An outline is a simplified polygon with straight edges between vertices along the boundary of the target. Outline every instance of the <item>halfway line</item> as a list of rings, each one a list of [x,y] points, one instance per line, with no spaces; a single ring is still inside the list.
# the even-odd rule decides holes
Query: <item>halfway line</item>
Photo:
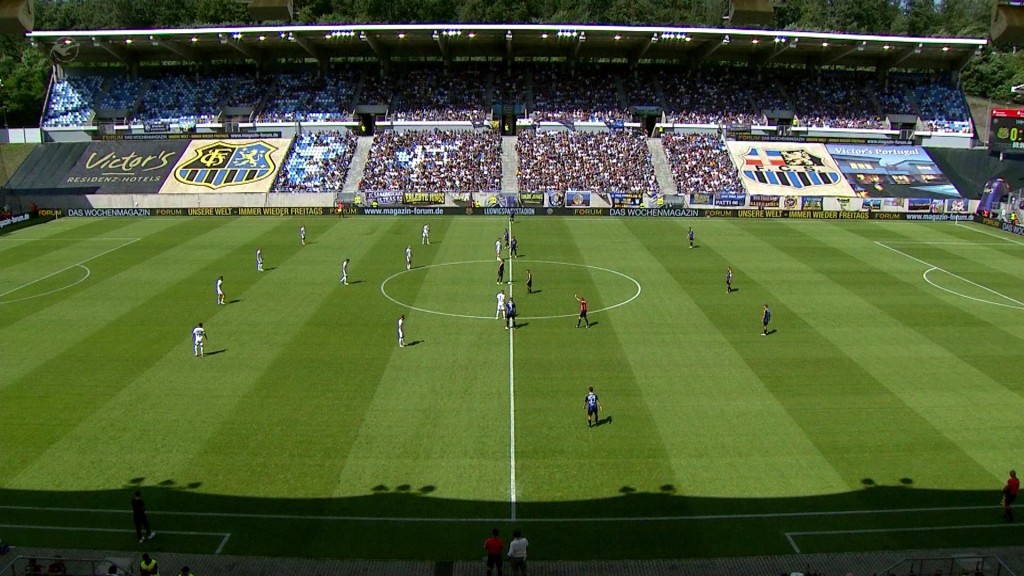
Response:
[[[509,390],[510,444],[510,521],[516,522],[516,492],[515,429],[515,404],[514,381],[514,329],[509,326],[506,319],[506,327],[509,333]],[[514,282],[513,277],[513,261],[510,248],[509,247],[508,262],[509,270],[508,295],[511,302]],[[512,218],[510,217],[508,223],[508,232],[511,243],[512,231]]]

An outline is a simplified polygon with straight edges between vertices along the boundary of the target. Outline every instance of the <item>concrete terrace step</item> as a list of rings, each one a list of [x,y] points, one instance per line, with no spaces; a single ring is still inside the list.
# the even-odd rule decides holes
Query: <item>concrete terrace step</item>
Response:
[[[677,195],[678,191],[669,162],[666,155],[662,142],[660,138],[647,138],[647,143],[651,156],[660,193],[664,195]]]
[[[516,149],[517,137],[513,136],[502,136],[502,168],[501,191],[508,193],[519,193],[518,177],[517,179],[519,161],[518,154]]]
[[[373,138],[369,136],[362,136],[358,138],[357,146],[350,165],[342,191],[343,194],[354,194],[358,191],[360,183],[363,177],[370,149],[372,144]]]

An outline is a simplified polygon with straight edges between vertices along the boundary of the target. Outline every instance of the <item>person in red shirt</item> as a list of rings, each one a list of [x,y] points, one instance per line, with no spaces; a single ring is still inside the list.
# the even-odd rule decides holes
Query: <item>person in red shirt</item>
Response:
[[[1012,505],[1016,498],[1019,491],[1020,483],[1015,470],[1009,470],[1009,477],[1005,486],[1002,491],[1003,495],[1003,504],[1004,512],[1003,516],[1007,521],[1012,523],[1014,521],[1013,516]]]
[[[499,536],[499,530],[496,528],[492,530],[492,536],[486,539],[484,545],[487,555],[486,563],[488,576],[492,576],[492,569],[496,569],[497,576],[502,576],[503,572],[502,561],[502,551],[504,546],[504,542]]]
[[[587,302],[585,298],[581,298],[577,295],[574,295],[579,304],[580,308],[579,315],[576,327],[579,328],[580,326],[580,322],[586,322],[586,329],[590,327],[589,321],[587,318]]]

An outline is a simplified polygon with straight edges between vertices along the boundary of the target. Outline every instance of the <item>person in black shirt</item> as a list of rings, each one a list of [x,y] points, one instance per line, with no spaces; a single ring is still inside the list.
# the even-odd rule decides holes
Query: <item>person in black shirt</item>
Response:
[[[141,496],[141,492],[136,490],[131,502],[134,523],[138,539],[140,543],[147,539],[152,539],[156,533],[152,531],[149,524],[144,501]]]

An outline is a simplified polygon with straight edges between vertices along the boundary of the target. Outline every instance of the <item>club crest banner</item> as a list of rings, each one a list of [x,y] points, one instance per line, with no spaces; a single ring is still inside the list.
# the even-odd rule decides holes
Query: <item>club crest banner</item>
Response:
[[[284,160],[291,143],[291,139],[259,139],[261,140],[192,141],[161,188],[160,193],[250,192],[264,193],[269,191]]]
[[[855,194],[823,144],[809,143],[774,143],[726,142],[735,165],[739,167],[740,181],[749,194],[804,196],[802,195],[851,197]]]

